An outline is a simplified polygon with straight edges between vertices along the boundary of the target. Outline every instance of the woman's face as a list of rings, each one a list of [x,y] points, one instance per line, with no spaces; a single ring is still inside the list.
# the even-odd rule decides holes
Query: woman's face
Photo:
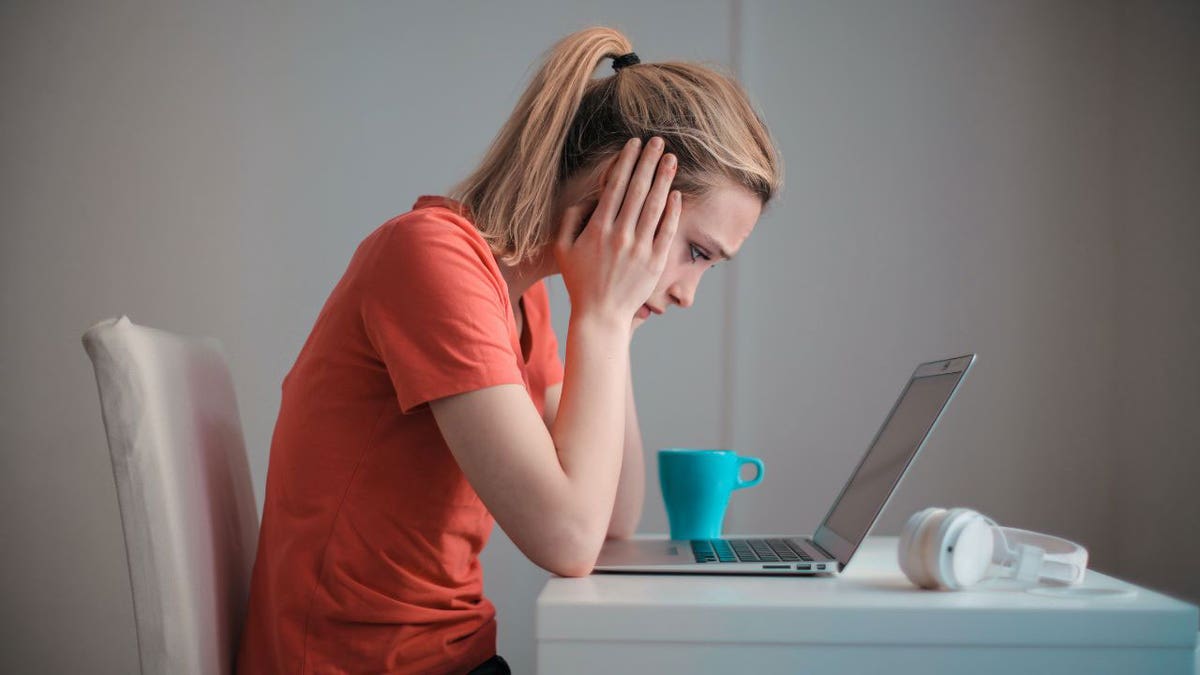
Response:
[[[635,326],[648,318],[652,312],[661,314],[672,304],[685,308],[691,306],[702,275],[716,264],[735,255],[752,231],[761,213],[762,205],[758,198],[746,189],[729,183],[700,198],[684,197],[678,230],[669,252],[665,269],[654,291],[635,320]]]

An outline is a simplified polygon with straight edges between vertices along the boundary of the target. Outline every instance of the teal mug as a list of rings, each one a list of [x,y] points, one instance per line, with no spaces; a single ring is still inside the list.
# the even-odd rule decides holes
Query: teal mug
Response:
[[[733,490],[753,487],[762,481],[766,469],[759,458],[741,456],[730,450],[669,448],[658,450],[659,480],[670,527],[671,540],[715,539],[720,537],[725,513]],[[754,464],[758,473],[752,480],[744,481],[740,478],[740,469],[745,464]]]

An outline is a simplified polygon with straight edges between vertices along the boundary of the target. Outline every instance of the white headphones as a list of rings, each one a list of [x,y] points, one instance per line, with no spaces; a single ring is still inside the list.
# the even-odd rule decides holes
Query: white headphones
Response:
[[[930,507],[916,513],[905,524],[900,537],[898,553],[900,567],[910,581],[922,588],[956,590],[970,586],[985,578],[1012,578],[1024,581],[1048,581],[1061,585],[1075,585],[1083,580],[1087,565],[1088,553],[1082,546],[1058,537],[1012,528],[1001,527],[989,518],[971,509]]]

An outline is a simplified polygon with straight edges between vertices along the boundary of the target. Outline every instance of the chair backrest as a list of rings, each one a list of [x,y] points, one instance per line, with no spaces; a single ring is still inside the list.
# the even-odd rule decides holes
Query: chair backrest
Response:
[[[129,564],[140,662],[142,674],[231,674],[246,607],[258,529],[258,518],[235,395],[224,352],[216,339],[188,337],[137,325],[124,316],[98,323],[83,334],[83,344],[94,365],[115,480]]]

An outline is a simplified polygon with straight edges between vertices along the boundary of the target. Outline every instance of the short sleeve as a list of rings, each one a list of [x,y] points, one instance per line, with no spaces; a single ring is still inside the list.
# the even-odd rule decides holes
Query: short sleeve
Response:
[[[391,223],[366,258],[359,288],[362,318],[367,338],[386,367],[404,414],[431,400],[501,384],[525,384],[512,346],[506,297],[489,251],[481,237],[465,229],[470,224],[460,224],[436,214],[423,213]]]

